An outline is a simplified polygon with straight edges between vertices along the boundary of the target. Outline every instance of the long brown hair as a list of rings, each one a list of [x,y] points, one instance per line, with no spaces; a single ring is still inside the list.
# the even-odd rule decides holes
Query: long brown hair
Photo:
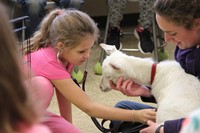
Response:
[[[159,15],[164,17],[170,21],[180,26],[182,26],[187,29],[191,29],[193,26],[194,25],[193,20],[195,19],[199,19],[200,17],[200,0],[156,0],[153,6],[153,10]]]
[[[0,3],[0,37],[0,91],[0,132],[3,133],[13,133],[17,131],[18,131],[18,129],[17,125],[22,123],[26,125],[27,126],[31,125],[36,121],[37,115],[34,110],[31,102],[30,101],[23,82],[23,78],[20,69],[17,48],[16,49],[17,43],[16,45],[17,40],[12,31],[12,27],[10,23],[9,22],[8,17],[5,10],[5,7]]]

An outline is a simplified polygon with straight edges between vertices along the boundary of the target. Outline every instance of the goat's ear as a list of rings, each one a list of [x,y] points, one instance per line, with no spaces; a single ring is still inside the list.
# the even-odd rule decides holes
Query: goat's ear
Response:
[[[105,50],[108,55],[110,55],[117,50],[115,46],[113,45],[109,45],[102,43],[99,45]]]
[[[118,70],[120,70],[120,67],[114,64],[109,63],[111,64],[110,65],[113,69]]]

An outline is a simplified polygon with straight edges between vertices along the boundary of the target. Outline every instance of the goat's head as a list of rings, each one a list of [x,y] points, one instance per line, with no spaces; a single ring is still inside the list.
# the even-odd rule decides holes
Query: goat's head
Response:
[[[123,53],[121,53],[121,52],[117,50],[115,46],[107,45],[102,43],[102,44],[99,45],[106,51],[106,52],[108,56],[105,58],[102,64],[102,75],[100,85],[101,90],[105,92],[108,91],[112,90],[111,89],[109,82],[111,80],[115,83],[116,83],[118,78],[123,75],[123,70],[122,72],[120,66],[117,61],[114,60],[118,58],[118,57],[122,57]],[[111,57],[112,55],[112,59]]]

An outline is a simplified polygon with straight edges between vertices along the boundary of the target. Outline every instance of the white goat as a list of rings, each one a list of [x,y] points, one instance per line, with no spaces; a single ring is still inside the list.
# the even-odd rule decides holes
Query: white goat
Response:
[[[197,77],[186,73],[179,64],[178,62],[174,61],[164,61],[157,63],[156,67],[152,67],[155,63],[153,60],[131,56],[129,56],[117,50],[115,46],[111,46],[104,44],[99,45],[105,50],[108,55],[104,60],[102,66],[102,77],[100,87],[102,91],[108,91],[112,89],[109,84],[109,80],[112,80],[115,84],[121,75],[127,79],[131,79],[135,82],[144,85],[152,87],[151,94],[156,98],[157,104],[157,111],[156,122],[161,123],[167,120],[175,119],[184,117],[194,110],[200,107],[200,82]],[[152,74],[152,70],[155,70],[155,76],[151,76]],[[151,81],[152,79],[155,79],[151,82]]]

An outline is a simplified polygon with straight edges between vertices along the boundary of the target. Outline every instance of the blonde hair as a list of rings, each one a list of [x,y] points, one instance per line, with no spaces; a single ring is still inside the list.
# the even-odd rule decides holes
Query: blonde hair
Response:
[[[26,91],[26,89],[23,82],[23,78],[20,70],[18,58],[16,39],[12,32],[12,28],[11,25],[8,20],[8,17],[5,10],[4,6],[0,3],[0,30],[1,28],[0,35],[0,61],[1,59],[0,66],[0,132],[3,133],[15,133],[15,132],[20,130],[18,126],[17,125],[21,123],[26,124],[24,125],[29,126],[36,122],[37,116],[37,114],[33,108],[32,102],[30,100]]]
[[[83,40],[86,36],[90,35],[97,39],[99,35],[99,31],[96,24],[91,18],[90,16],[83,12],[73,9],[56,9],[47,14],[47,15],[43,20],[40,25],[40,28],[34,35],[31,39],[31,47],[30,51],[26,51],[25,53],[38,50],[39,48],[44,47],[48,47],[46,46],[51,45],[53,46],[59,42],[65,43],[65,47],[76,47],[81,41],[82,38]]]

